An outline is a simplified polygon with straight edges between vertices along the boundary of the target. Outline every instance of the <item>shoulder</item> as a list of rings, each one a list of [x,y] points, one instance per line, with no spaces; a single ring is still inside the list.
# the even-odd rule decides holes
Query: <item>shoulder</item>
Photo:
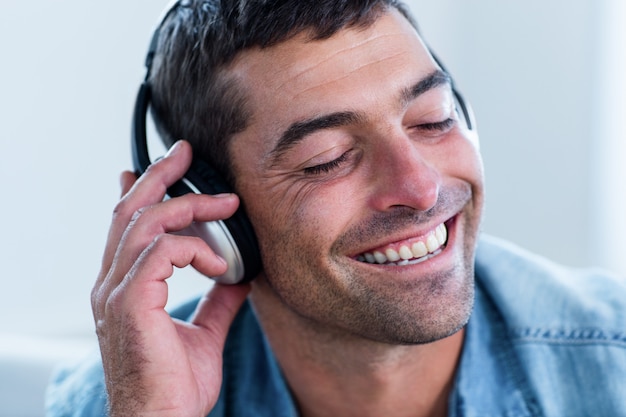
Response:
[[[566,267],[502,240],[488,236],[483,236],[478,246],[475,265],[477,280],[498,306],[507,323],[521,325],[530,323],[562,326],[569,323],[578,327],[590,327],[599,326],[621,332],[626,322],[626,278],[596,268],[582,269]],[[622,333],[622,342],[626,343],[626,334]]]
[[[476,274],[477,284],[500,314],[505,325],[504,331],[514,350],[545,415],[613,415],[626,409],[626,341],[626,279],[599,269],[576,269],[562,266],[510,244],[490,237],[484,237],[479,244],[476,259]]]

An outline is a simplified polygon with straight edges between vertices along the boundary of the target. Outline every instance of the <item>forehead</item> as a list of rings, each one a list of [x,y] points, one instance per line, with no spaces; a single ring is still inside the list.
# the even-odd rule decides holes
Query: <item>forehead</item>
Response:
[[[271,139],[287,126],[297,120],[335,111],[354,110],[365,113],[382,109],[388,100],[395,100],[402,89],[433,71],[436,66],[413,26],[395,9],[391,9],[369,27],[343,29],[328,39],[317,41],[309,41],[305,33],[268,48],[247,50],[238,57],[228,71],[244,89],[251,116],[248,132],[252,131],[256,138],[264,138],[271,146]]]

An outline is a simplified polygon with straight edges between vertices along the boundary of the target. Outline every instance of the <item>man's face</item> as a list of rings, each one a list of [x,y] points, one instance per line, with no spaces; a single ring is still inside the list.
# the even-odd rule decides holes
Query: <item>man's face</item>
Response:
[[[270,48],[245,51],[228,70],[247,91],[252,117],[247,129],[233,138],[231,152],[238,190],[257,233],[264,263],[264,273],[256,285],[272,295],[273,302],[295,317],[304,318],[311,326],[389,343],[422,343],[448,336],[467,323],[473,300],[473,256],[483,203],[482,166],[475,137],[465,128],[456,111],[450,85],[427,51],[412,26],[396,10],[383,15],[368,29],[347,29],[324,41],[309,41],[302,35]]]

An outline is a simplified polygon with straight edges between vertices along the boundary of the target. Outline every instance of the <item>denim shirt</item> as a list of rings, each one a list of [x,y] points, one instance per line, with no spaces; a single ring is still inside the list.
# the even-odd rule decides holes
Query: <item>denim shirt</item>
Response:
[[[449,402],[449,417],[517,417],[534,416],[577,417],[626,416],[626,280],[600,271],[567,269],[494,238],[482,236],[476,258],[476,293],[474,309],[466,329],[463,351]],[[223,384],[218,402],[208,417],[298,417],[297,408],[276,360],[250,306],[246,302],[231,327],[225,348]],[[106,416],[106,396],[99,354],[89,360],[61,371],[53,378],[47,393],[47,415],[51,417]],[[197,300],[181,307],[171,315],[181,318],[190,317]]]

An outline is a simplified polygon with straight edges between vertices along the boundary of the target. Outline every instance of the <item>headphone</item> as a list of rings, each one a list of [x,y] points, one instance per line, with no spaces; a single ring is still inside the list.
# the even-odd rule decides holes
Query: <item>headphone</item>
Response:
[[[209,222],[195,222],[179,234],[198,236],[205,240],[215,253],[225,259],[228,265],[228,271],[219,277],[212,277],[217,283],[234,284],[251,280],[260,272],[262,265],[258,243],[252,226],[241,205],[232,217],[227,219]],[[132,122],[132,158],[135,171],[139,174],[143,173],[151,163],[147,143],[146,120],[151,98],[151,88],[149,78],[153,60],[157,48],[161,28],[167,18],[179,8],[189,6],[189,0],[172,0],[167,6],[151,39],[145,63],[147,73],[137,95]],[[167,189],[168,197],[177,197],[188,193],[203,194],[215,194],[233,191],[216,169],[201,159],[194,157],[189,169],[183,178]],[[464,119],[469,130],[473,132],[475,123],[471,108],[451,81],[452,91],[460,114]],[[444,72],[449,74],[435,54],[429,49],[431,55]]]
[[[227,261],[228,269],[222,276],[212,277],[217,283],[232,284],[249,281],[261,271],[261,259],[257,241],[251,224],[241,205],[232,217],[227,219],[208,222],[195,222],[178,234],[197,236],[205,240],[214,252]],[[158,44],[160,30],[167,17],[178,8],[189,4],[186,0],[171,1],[160,20],[150,42],[145,64],[147,71],[145,78],[138,91],[133,114],[131,136],[133,166],[138,175],[142,174],[152,162],[149,155],[147,142],[146,121],[151,98],[151,88],[149,78],[153,60]],[[167,191],[168,197],[177,197],[188,193],[203,194],[215,194],[234,191],[216,170],[216,169],[201,159],[194,157],[190,167],[182,179],[173,184]]]

